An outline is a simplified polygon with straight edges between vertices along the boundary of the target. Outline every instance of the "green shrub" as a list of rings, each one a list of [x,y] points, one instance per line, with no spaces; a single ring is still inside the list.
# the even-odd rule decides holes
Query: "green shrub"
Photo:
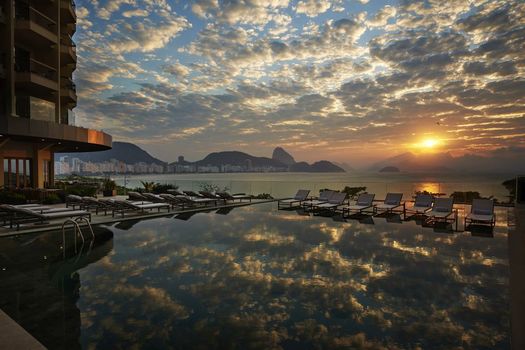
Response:
[[[114,180],[113,180],[109,178],[105,178],[103,182],[103,191],[105,191],[109,192],[115,190],[117,186]]]
[[[65,194],[68,195],[75,195],[83,197],[84,196],[94,197],[96,194],[98,190],[98,188],[94,186],[88,185],[76,184],[75,184],[67,186],[64,190]]]
[[[454,202],[456,203],[467,204],[471,204],[474,198],[475,199],[481,199],[483,198],[478,191],[454,191],[449,197],[454,198]]]
[[[349,199],[350,198],[354,198],[358,196],[360,194],[365,192],[367,188],[367,187],[362,186],[360,187],[353,187],[345,186],[345,188],[340,192],[346,193]]]
[[[143,187],[145,192],[152,192],[154,188],[156,185],[156,183],[154,182],[140,181]]]
[[[227,192],[229,191],[229,187],[225,186],[224,189],[217,185],[204,182],[203,182],[198,185],[201,191],[210,192],[210,193],[221,192]]]
[[[254,199],[275,199],[270,194],[266,193],[262,193],[254,196],[251,197]]]
[[[158,183],[154,185],[153,189],[153,193],[158,194],[168,193],[168,190],[172,190],[170,189],[177,190],[178,188],[179,187],[174,185],[168,184],[162,184]]]
[[[507,190],[509,193],[509,197],[508,195],[509,201],[509,203],[515,202],[514,201],[516,197],[516,178],[512,178],[514,179],[505,180],[502,184]]]
[[[0,203],[5,204],[25,204],[26,202],[26,198],[24,194],[4,190],[0,192]]]
[[[62,203],[62,201],[60,197],[56,194],[52,193],[50,195],[49,193],[43,201],[43,204],[55,204]]]

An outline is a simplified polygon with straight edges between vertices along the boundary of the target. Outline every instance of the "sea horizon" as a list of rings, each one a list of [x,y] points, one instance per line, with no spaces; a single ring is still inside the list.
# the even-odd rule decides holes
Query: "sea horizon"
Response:
[[[488,173],[459,173],[445,172],[441,173],[431,172],[403,172],[385,173],[370,171],[353,171],[342,173],[304,173],[286,172],[264,173],[210,173],[115,175],[110,176],[118,185],[130,188],[137,188],[142,187],[141,181],[175,185],[184,190],[199,190],[202,184],[209,184],[228,189],[233,192],[243,192],[255,195],[262,193],[268,193],[277,198],[293,195],[298,188],[307,188],[314,193],[325,188],[341,190],[346,186],[353,187],[367,186],[367,191],[376,194],[377,198],[383,198],[387,192],[402,192],[406,198],[413,195],[416,191],[427,191],[437,193],[443,193],[448,196],[455,191],[478,191],[481,196],[488,197],[492,196],[500,201],[507,201],[508,192],[502,184],[503,181],[515,178],[514,174]]]

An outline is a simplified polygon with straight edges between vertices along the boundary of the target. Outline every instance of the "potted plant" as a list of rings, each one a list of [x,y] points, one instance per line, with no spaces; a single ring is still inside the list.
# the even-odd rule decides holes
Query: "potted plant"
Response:
[[[106,197],[112,196],[116,196],[117,192],[116,189],[116,185],[115,181],[110,179],[111,178],[105,178],[103,184],[103,195]]]

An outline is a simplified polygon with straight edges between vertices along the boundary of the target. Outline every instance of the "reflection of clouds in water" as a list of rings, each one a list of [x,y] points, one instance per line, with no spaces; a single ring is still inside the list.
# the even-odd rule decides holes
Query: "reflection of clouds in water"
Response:
[[[186,222],[162,220],[136,224],[130,231],[116,231],[115,253],[81,271],[83,283],[81,298],[84,337],[102,335],[110,325],[114,336],[145,345],[151,339],[172,340],[175,344],[216,348],[218,342],[235,343],[241,348],[256,344],[261,348],[307,347],[309,343],[324,348],[350,347],[375,348],[403,348],[421,342],[422,347],[442,344],[446,347],[508,345],[508,313],[501,309],[508,304],[506,295],[501,295],[499,286],[508,285],[504,239],[481,240],[467,235],[441,235],[409,223],[393,226],[378,218],[375,225],[362,225],[355,221],[347,223],[334,222],[330,218],[308,217],[270,210],[270,206],[259,205],[236,210],[226,216],[202,214]]]

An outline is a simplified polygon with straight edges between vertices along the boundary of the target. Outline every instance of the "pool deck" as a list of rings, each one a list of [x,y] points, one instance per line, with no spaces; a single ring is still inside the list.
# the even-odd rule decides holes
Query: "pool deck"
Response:
[[[92,213],[91,225],[107,225],[129,220],[135,220],[173,216],[179,214],[188,213],[203,212],[221,209],[240,207],[263,203],[272,202],[277,201],[274,199],[269,200],[252,200],[252,202],[239,202],[216,206],[203,207],[181,210],[170,210],[169,212],[165,210],[158,212],[147,212],[138,214],[121,216],[117,214],[114,218],[111,214],[105,215]],[[11,229],[4,227],[0,227],[0,237],[6,237],[23,235],[28,234],[32,234],[50,231],[60,230],[65,219],[60,219],[44,224],[30,224],[22,225],[18,231],[15,228]],[[49,207],[56,208],[64,207],[64,203],[57,205],[49,205]]]
[[[25,330],[0,309],[0,349],[9,350],[15,350],[19,349],[30,350],[41,350],[46,348]]]

